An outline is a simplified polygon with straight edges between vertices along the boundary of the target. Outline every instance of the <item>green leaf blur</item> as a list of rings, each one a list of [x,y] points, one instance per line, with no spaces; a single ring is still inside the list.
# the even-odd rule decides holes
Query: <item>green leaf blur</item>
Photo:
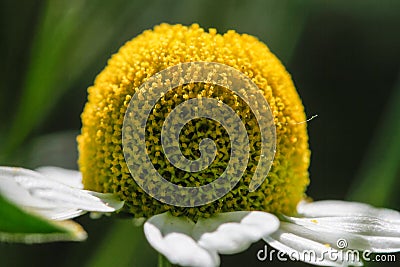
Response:
[[[53,223],[39,217],[27,213],[7,201],[0,195],[0,241],[5,242],[32,243],[38,243],[60,241],[79,241],[86,238],[86,233],[79,227],[75,224],[59,224]]]

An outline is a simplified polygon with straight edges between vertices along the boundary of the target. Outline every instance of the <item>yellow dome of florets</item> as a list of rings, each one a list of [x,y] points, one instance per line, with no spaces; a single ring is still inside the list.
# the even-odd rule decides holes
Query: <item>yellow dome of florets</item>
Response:
[[[126,204],[126,210],[136,217],[147,217],[167,211],[175,215],[185,215],[193,218],[206,217],[216,213],[240,210],[259,210],[268,212],[290,214],[294,213],[297,203],[305,197],[304,192],[309,182],[308,173],[310,154],[306,127],[305,120],[304,108],[289,75],[282,64],[269,50],[266,45],[251,36],[230,31],[220,36],[213,28],[206,32],[196,24],[189,26],[163,24],[143,33],[125,44],[109,61],[107,66],[97,77],[93,86],[88,89],[88,101],[82,114],[82,134],[78,137],[79,151],[79,164],[83,177],[83,182],[86,189],[117,194]],[[203,83],[183,85],[179,90],[167,93],[155,106],[146,127],[146,147],[150,158],[159,174],[173,183],[185,186],[199,186],[213,181],[223,172],[229,160],[229,138],[223,127],[214,121],[205,119],[196,119],[188,123],[182,130],[179,140],[183,155],[191,160],[199,157],[198,145],[203,138],[210,138],[215,140],[218,153],[211,165],[206,169],[189,175],[170,164],[161,150],[160,134],[163,122],[174,107],[188,99],[204,96],[217,99],[229,105],[239,116],[246,126],[249,140],[250,157],[243,177],[229,193],[214,202],[198,207],[178,207],[165,204],[146,194],[135,182],[124,159],[122,140],[122,129],[126,110],[132,97],[138,89],[148,78],[161,71],[181,63],[198,61],[220,63],[230,66],[243,73],[254,82],[261,91],[270,106],[276,130],[276,154],[270,171],[261,186],[253,193],[248,190],[249,183],[260,156],[260,131],[254,114],[235,95],[224,88]]]

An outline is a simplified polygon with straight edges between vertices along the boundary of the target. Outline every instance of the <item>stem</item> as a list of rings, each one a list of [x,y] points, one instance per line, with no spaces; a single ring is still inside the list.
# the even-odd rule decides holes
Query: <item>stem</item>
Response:
[[[160,252],[158,255],[158,267],[171,267],[173,266]]]

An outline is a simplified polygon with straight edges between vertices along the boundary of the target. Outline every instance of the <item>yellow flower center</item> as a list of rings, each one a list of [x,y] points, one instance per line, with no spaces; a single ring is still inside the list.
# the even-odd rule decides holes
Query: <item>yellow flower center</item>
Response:
[[[193,218],[206,217],[216,213],[240,210],[258,210],[275,213],[291,214],[295,212],[296,205],[304,196],[305,190],[309,182],[308,171],[310,152],[308,148],[308,137],[305,123],[298,124],[306,119],[301,101],[285,68],[263,43],[251,36],[230,31],[223,35],[217,34],[213,28],[206,32],[195,24],[189,27],[163,24],[143,33],[127,43],[109,60],[108,65],[97,77],[93,86],[88,89],[89,95],[82,117],[82,132],[78,139],[80,156],[79,165],[83,175],[84,188],[95,191],[115,193],[126,202],[126,209],[136,217],[147,217],[167,211],[175,215],[185,215]],[[122,139],[122,130],[125,113],[132,97],[138,89],[148,78],[161,71],[181,63],[197,61],[212,62],[224,64],[234,68],[244,74],[256,84],[269,104],[276,129],[276,154],[270,171],[265,180],[256,191],[250,193],[249,186],[260,158],[261,140],[259,125],[254,115],[246,104],[232,92],[221,86],[204,83],[193,83],[184,85],[170,91],[161,98],[153,108],[146,125],[146,147],[149,158],[160,175],[172,183],[186,187],[204,185],[217,179],[224,171],[229,161],[231,146],[229,137],[225,129],[218,122],[205,118],[194,119],[184,126],[179,137],[179,144],[182,154],[191,161],[200,158],[199,144],[205,137],[214,140],[217,152],[212,164],[205,169],[197,172],[186,172],[173,166],[165,156],[161,142],[161,129],[164,121],[176,106],[190,99],[196,99],[204,97],[216,99],[230,106],[238,115],[245,126],[249,141],[249,160],[243,176],[233,189],[221,198],[211,203],[196,207],[178,207],[165,204],[147,194],[136,183],[129,170],[124,157]],[[138,168],[136,172],[144,172],[143,168]]]

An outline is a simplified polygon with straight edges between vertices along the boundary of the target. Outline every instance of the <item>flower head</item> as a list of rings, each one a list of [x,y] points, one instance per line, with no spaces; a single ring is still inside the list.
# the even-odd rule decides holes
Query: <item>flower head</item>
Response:
[[[147,217],[169,211],[174,215],[185,215],[193,218],[208,217],[216,213],[243,210],[258,210],[275,213],[294,214],[297,203],[304,198],[304,192],[308,183],[309,152],[306,125],[297,123],[305,120],[304,109],[290,77],[281,63],[262,42],[251,36],[230,31],[223,35],[217,34],[213,28],[206,32],[196,24],[189,26],[161,24],[152,30],[146,31],[127,43],[109,60],[108,65],[97,77],[94,85],[89,88],[89,99],[82,116],[83,127],[82,134],[78,137],[80,157],[79,163],[83,176],[83,182],[86,189],[116,194],[125,201],[130,213],[138,217]],[[162,203],[148,195],[135,183],[124,159],[122,143],[122,130],[124,117],[129,101],[142,83],[158,72],[181,63],[194,61],[215,62],[230,66],[242,72],[256,84],[269,104],[276,128],[276,153],[272,167],[264,183],[254,192],[248,191],[249,183],[260,156],[260,131],[255,116],[246,105],[231,92],[222,87],[201,83],[188,84],[167,93],[155,106],[146,127],[146,145],[150,158],[160,174],[173,183],[185,186],[199,186],[213,181],[223,172],[229,160],[230,140],[224,128],[216,122],[205,119],[197,119],[190,122],[183,128],[179,139],[183,155],[190,159],[195,159],[199,157],[198,145],[203,138],[210,138],[216,142],[218,153],[212,164],[205,170],[194,173],[186,173],[169,163],[162,150],[160,134],[163,122],[174,107],[189,99],[207,97],[222,101],[230,106],[239,116],[245,124],[250,144],[250,157],[245,173],[234,189],[215,202],[199,207],[176,207]]]

